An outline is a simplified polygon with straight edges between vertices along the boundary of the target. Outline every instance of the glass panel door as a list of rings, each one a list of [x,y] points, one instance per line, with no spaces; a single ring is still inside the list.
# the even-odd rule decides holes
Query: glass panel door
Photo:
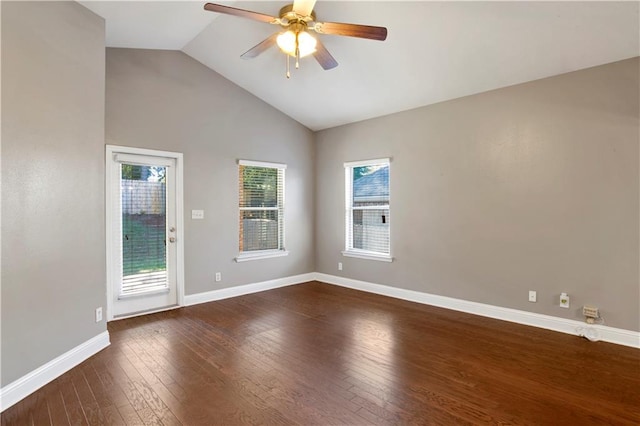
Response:
[[[111,228],[112,249],[110,267],[112,307],[113,317],[126,316],[160,309],[177,305],[176,276],[177,258],[175,159],[169,158],[130,154],[115,154],[111,168],[112,207],[110,230]]]

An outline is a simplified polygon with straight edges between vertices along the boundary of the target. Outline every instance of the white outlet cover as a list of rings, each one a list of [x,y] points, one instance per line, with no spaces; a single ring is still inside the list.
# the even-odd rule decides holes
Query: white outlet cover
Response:
[[[535,291],[529,291],[529,295],[528,298],[529,302],[536,302],[537,300],[537,292]]]
[[[191,213],[191,218],[194,219],[204,219],[204,210],[192,210]]]

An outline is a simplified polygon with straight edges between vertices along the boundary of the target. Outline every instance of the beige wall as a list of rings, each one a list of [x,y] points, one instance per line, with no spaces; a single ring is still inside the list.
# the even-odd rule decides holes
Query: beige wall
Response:
[[[316,271],[402,288],[573,319],[580,319],[579,308],[586,303],[600,307],[608,325],[639,331],[639,122],[639,62],[637,58],[528,83],[319,132],[316,136],[316,204]],[[343,257],[340,253],[344,246],[344,162],[391,156],[391,225],[393,264]],[[557,306],[560,292],[569,292],[572,304],[569,310]],[[534,304],[527,301],[528,290],[538,290],[538,302]],[[344,263],[344,271],[337,271],[337,262]]]
[[[104,20],[75,2],[3,2],[2,7],[2,195],[2,319],[2,387],[104,331],[105,323],[94,323],[94,308],[105,305],[104,186],[104,113],[105,97]]]
[[[108,48],[107,53],[106,113],[106,142],[111,144],[182,152],[184,157],[185,257],[186,295],[311,272],[314,271],[313,208],[314,157],[313,159],[313,134],[306,128],[181,52],[168,51]],[[238,159],[286,163],[286,246],[290,256],[238,263],[233,260],[238,254]],[[205,220],[191,220],[191,209],[205,209]],[[214,282],[214,272],[222,272],[222,282]]]

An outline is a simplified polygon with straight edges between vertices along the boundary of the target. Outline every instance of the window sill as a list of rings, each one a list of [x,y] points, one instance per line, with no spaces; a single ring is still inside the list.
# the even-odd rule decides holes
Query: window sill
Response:
[[[342,251],[343,256],[350,257],[359,258],[368,260],[372,260],[386,262],[393,262],[394,258],[389,255],[375,254],[365,252],[351,251]]]
[[[246,252],[238,255],[235,259],[236,262],[242,262],[256,260],[271,258],[286,256],[290,253],[285,250],[274,250],[272,251]]]

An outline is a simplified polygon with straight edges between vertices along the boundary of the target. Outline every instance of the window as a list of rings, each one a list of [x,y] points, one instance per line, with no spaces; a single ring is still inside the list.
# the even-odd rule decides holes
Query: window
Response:
[[[284,186],[286,165],[239,160],[239,255],[235,261],[249,260],[287,255],[284,245]]]
[[[345,163],[346,215],[346,238],[344,255],[378,260],[391,261],[390,246],[390,190],[389,179],[390,159],[379,159],[375,160]]]

